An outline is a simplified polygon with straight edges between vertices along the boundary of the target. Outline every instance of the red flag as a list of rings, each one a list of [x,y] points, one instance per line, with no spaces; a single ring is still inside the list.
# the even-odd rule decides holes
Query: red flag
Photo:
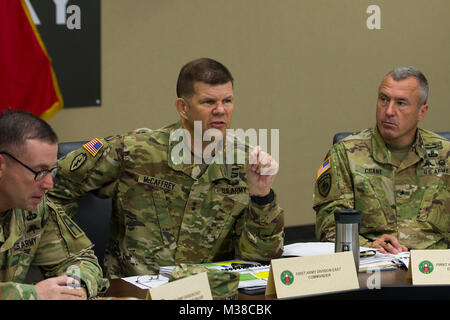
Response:
[[[0,0],[0,113],[7,108],[26,110],[46,120],[50,119],[57,112],[63,108],[63,100],[58,85],[55,73],[52,68],[50,58],[29,12],[25,0]]]

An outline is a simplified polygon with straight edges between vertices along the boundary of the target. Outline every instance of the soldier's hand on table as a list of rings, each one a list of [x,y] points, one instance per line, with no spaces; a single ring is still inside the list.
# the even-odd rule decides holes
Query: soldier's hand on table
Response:
[[[380,253],[386,253],[397,254],[404,251],[408,251],[408,249],[404,246],[400,244],[396,237],[390,235],[384,234],[379,238],[372,242],[371,247],[374,248],[378,248]]]
[[[87,300],[87,294],[85,289],[80,287],[76,288],[67,285],[70,284],[79,284],[76,280],[66,275],[50,278],[41,281],[35,285],[38,300]]]
[[[270,190],[273,182],[278,171],[279,166],[277,162],[273,159],[271,155],[261,150],[260,146],[256,146],[252,151],[249,158],[249,162],[247,166],[247,179],[249,190],[250,195],[255,196],[265,196],[270,193]]]

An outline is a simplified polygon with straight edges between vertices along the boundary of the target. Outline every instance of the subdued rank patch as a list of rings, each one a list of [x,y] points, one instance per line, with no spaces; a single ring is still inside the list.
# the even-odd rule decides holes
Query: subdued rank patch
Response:
[[[77,239],[78,238],[84,235],[84,233],[75,222],[68,217],[65,213],[59,213],[59,215],[62,221],[69,231],[72,236]]]
[[[233,166],[231,169],[231,178],[234,179],[238,177],[239,175],[239,173],[240,167],[236,166]]]
[[[70,166],[70,171],[72,172],[80,168],[85,162],[87,158],[87,156],[85,153],[81,153],[75,157],[72,162]]]
[[[319,193],[322,197],[326,197],[330,191],[332,182],[331,175],[332,174],[328,173],[322,176],[321,176],[317,182],[318,189]]]
[[[34,212],[29,211],[26,217],[27,222],[28,221],[31,221],[37,218],[39,216]]]
[[[157,177],[146,176],[140,175],[138,178],[138,183],[142,183],[151,185],[165,189],[171,191],[173,191],[176,185],[175,183],[161,179],[155,178]]]

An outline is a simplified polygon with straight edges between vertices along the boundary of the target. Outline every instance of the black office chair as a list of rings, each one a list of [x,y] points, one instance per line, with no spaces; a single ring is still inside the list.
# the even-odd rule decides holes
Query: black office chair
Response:
[[[74,218],[74,220],[83,230],[94,244],[94,251],[99,260],[99,264],[103,267],[103,262],[104,254],[109,238],[109,225],[112,209],[112,200],[99,198],[90,193],[87,195],[77,200],[78,206],[78,211]],[[74,142],[58,143],[58,160],[72,151],[80,148],[88,141],[78,141]]]
[[[339,132],[341,133],[336,133],[333,138],[333,144],[334,144],[348,136],[352,134],[352,132]],[[450,131],[447,131],[443,132],[434,132],[439,135],[440,135],[445,138],[449,140],[450,140]]]

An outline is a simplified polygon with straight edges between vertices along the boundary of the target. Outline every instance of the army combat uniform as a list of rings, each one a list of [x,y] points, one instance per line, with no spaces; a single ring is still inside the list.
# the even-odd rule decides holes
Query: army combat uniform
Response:
[[[316,212],[316,236],[322,241],[334,241],[335,236],[334,211],[338,209],[353,209],[361,210],[363,214],[360,235],[360,245],[367,246],[383,234],[393,235],[409,249],[449,248],[450,210],[450,175],[449,171],[450,141],[427,130],[418,129],[415,140],[402,162],[396,160],[386,146],[377,128],[375,127],[350,136],[335,144],[326,157],[325,161],[319,169],[315,185],[314,198],[314,208]]]
[[[0,216],[0,300],[9,299],[37,299],[37,293],[34,285],[23,283],[31,266],[39,266],[45,278],[60,276],[65,274],[80,280],[86,287],[88,298],[96,295],[106,290],[108,285],[107,280],[102,278],[102,271],[92,250],[92,244],[86,236],[59,208],[44,198],[35,211],[26,211],[18,209],[11,209]]]
[[[265,261],[281,255],[282,251],[284,218],[282,210],[277,204],[277,197],[273,191],[266,197],[250,199],[246,178],[245,165],[233,164],[187,164],[175,162],[172,151],[181,142],[169,139],[171,133],[181,128],[181,122],[156,130],[140,129],[125,135],[93,140],[94,148],[86,146],[69,154],[58,162],[59,168],[55,186],[51,193],[52,198],[74,215],[76,210],[75,199],[93,190],[98,197],[113,198],[113,209],[110,226],[110,238],[104,262],[107,275],[112,278],[143,274],[158,273],[159,267],[184,263],[200,263],[235,258],[235,244],[239,250],[242,259]]]

